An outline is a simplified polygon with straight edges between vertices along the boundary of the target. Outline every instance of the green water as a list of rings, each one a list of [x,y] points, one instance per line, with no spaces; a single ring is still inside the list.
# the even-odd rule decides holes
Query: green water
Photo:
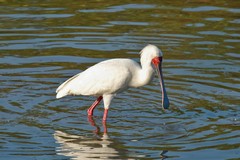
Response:
[[[240,1],[226,0],[210,1],[206,0],[180,1],[118,1],[114,2],[100,0],[96,1],[67,1],[55,0],[49,1],[31,0],[14,1],[0,0],[0,137],[0,159],[80,159],[182,159],[186,160],[221,159],[236,160],[240,158],[240,108],[239,104],[240,90],[240,57],[239,52],[240,32]],[[148,43],[157,45],[164,52],[163,68],[165,83],[171,105],[169,110],[163,111],[161,107],[161,96],[157,78],[150,84],[141,88],[129,90],[116,96],[113,101],[109,113],[109,118],[106,126],[102,125],[103,103],[96,109],[94,119],[88,119],[86,111],[96,97],[73,96],[55,100],[55,90],[63,81],[96,63],[111,58],[129,58],[139,61],[139,51]],[[108,133],[103,133],[106,128]]]

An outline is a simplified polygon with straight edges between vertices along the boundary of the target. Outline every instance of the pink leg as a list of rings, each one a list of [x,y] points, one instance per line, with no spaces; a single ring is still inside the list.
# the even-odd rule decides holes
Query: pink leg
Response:
[[[108,110],[109,109],[105,109],[104,112],[103,118],[103,122],[105,122],[107,120]]]
[[[101,96],[99,96],[97,100],[91,105],[87,112],[88,112],[88,115],[91,116],[93,115],[93,111],[98,104],[99,104],[103,97]]]
[[[107,134],[107,128],[106,121],[103,121],[102,124],[103,124],[104,134]]]

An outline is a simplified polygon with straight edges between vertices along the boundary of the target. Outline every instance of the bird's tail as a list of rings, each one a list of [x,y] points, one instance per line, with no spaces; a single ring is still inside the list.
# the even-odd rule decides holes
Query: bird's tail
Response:
[[[57,93],[56,98],[58,99],[63,97],[69,94],[69,89],[70,91],[69,85],[72,80],[78,76],[80,75],[78,74],[74,76],[67,80],[57,88],[56,93]]]
[[[56,98],[58,99],[63,97],[67,95],[69,95],[67,94],[69,93],[64,90],[59,90],[61,91],[57,92]]]
[[[58,87],[56,91],[57,95],[56,96],[57,99],[61,98],[69,94],[68,93],[69,90],[67,86],[67,81],[65,82]]]
[[[63,97],[67,95],[66,86],[66,85],[68,81],[69,80],[66,81],[57,88],[56,93],[57,93],[56,98],[58,99]]]

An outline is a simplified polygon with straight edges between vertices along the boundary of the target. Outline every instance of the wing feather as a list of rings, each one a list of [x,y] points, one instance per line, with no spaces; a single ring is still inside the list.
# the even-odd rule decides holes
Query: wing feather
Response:
[[[132,77],[132,74],[130,69],[128,68],[133,64],[129,65],[125,64],[134,62],[130,60],[124,60],[116,59],[114,60],[109,60],[101,62],[89,68],[83,72],[76,75],[72,77],[66,81],[61,85],[60,85],[56,91],[57,93],[57,98],[60,98],[67,95],[93,95],[114,94],[120,92],[128,88],[129,87],[128,85]]]

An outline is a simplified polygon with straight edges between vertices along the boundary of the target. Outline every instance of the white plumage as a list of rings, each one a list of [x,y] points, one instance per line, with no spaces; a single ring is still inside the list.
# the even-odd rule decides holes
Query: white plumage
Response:
[[[98,100],[89,108],[88,112],[89,116],[93,114],[93,110],[103,97],[105,110],[103,120],[106,121],[109,106],[114,95],[123,91],[131,87],[138,87],[143,86],[147,84],[152,80],[154,71],[153,66],[155,66],[158,72],[162,88],[163,107],[167,109],[169,104],[162,77],[161,68],[162,53],[156,46],[152,45],[148,45],[140,52],[141,56],[141,66],[136,62],[130,59],[113,59],[100,62],[80,73],[67,80],[57,88],[56,93],[57,93],[56,98],[61,98],[67,95],[88,95],[99,96]]]

